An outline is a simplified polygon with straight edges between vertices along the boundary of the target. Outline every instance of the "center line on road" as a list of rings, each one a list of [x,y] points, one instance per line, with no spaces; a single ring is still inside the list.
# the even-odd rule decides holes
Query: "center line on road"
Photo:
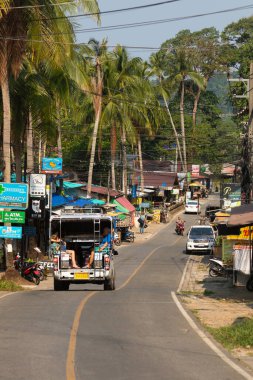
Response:
[[[96,290],[84,298],[80,303],[76,311],[73,323],[70,334],[70,338],[67,356],[66,365],[66,380],[76,380],[75,367],[75,358],[76,344],[78,329],[79,329],[80,319],[85,306],[90,299],[98,293]],[[173,244],[164,246],[160,246],[151,251],[139,265],[125,282],[118,288],[115,291],[121,290],[129,284],[129,283],[136,275],[151,256],[158,250],[165,247],[169,248],[175,245],[182,237],[178,237]]]

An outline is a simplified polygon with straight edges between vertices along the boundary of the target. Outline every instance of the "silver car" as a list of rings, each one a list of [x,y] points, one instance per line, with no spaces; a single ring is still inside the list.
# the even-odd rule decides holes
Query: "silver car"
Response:
[[[197,226],[192,226],[188,234],[188,237],[186,247],[186,253],[189,254],[193,252],[194,251],[204,251],[207,253],[211,253],[212,251],[215,239],[215,233],[213,229],[210,225],[195,225]]]

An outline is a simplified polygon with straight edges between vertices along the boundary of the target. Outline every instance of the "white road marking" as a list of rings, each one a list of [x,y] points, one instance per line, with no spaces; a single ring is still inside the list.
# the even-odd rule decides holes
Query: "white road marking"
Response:
[[[14,294],[21,293],[19,292],[11,292],[9,293],[8,293],[4,295],[0,296],[0,300],[1,299]]]
[[[177,290],[177,293],[180,293],[184,282],[188,267],[190,259],[190,257],[188,257],[184,270],[182,276],[179,286]]]
[[[175,292],[171,292],[171,296],[179,310],[184,317],[192,328],[199,336],[209,347],[211,349],[227,364],[246,380],[253,380],[253,377],[247,372],[235,363],[222,352],[212,341],[196,324],[190,316],[183,307],[176,295]]]

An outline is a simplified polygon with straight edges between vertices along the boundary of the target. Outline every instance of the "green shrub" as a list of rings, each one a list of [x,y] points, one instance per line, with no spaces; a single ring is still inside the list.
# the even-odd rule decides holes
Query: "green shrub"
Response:
[[[23,290],[23,288],[22,287],[18,285],[14,282],[10,280],[2,279],[0,279],[0,291],[9,291],[13,292]]]

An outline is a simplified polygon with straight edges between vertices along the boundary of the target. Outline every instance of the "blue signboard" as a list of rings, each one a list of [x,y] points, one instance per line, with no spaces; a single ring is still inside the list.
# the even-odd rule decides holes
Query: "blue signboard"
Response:
[[[0,226],[0,238],[18,239],[21,239],[22,237],[22,227],[14,227]]]
[[[7,183],[1,182],[0,185],[0,207],[5,208],[24,210],[28,207],[28,185],[26,184],[14,183]]]
[[[150,203],[149,202],[145,202],[140,204],[140,208],[149,208],[150,207]]]
[[[62,172],[62,158],[43,158],[42,161],[42,167],[41,172],[47,174],[61,174]]]

